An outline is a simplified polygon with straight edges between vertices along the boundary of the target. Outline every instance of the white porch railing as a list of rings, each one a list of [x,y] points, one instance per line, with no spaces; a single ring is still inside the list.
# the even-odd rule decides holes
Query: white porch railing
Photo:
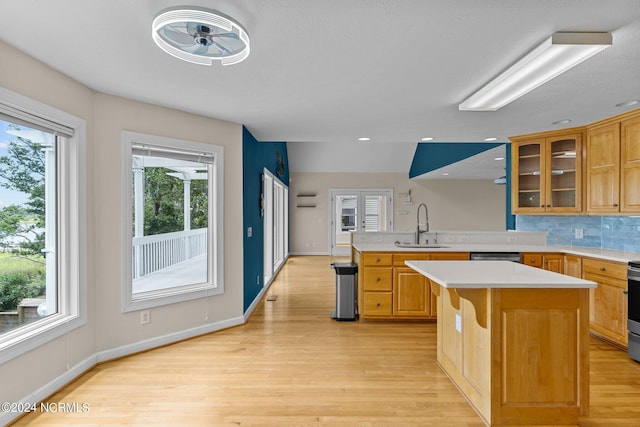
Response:
[[[132,252],[133,264],[133,279],[164,269],[199,255],[206,253],[207,247],[207,228],[200,229],[133,238],[133,248]]]

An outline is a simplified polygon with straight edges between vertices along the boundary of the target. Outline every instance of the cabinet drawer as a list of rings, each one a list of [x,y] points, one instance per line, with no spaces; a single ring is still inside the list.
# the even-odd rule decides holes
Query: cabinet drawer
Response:
[[[364,304],[363,306],[364,316],[392,316],[392,293],[388,292],[364,292]]]
[[[627,281],[627,264],[608,261],[594,259],[584,258],[582,264],[583,273],[589,273],[601,275],[611,278],[613,278]]]
[[[543,258],[542,254],[537,253],[535,254],[526,253],[522,254],[522,262],[523,264],[536,267],[541,268],[543,264],[542,263]]]
[[[390,268],[365,268],[363,280],[364,291],[392,291],[392,286],[393,270]]]
[[[365,253],[363,256],[364,266],[392,266],[392,254],[384,253],[386,254],[380,253]]]
[[[408,260],[430,260],[431,258],[429,253],[421,253],[411,253],[393,254],[393,266],[405,266],[404,262]]]

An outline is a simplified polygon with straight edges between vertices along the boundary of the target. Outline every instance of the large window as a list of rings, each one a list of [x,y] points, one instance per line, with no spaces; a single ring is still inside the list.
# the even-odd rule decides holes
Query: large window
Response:
[[[85,125],[83,120],[0,88],[0,363],[86,322],[85,289],[85,242],[81,239],[84,233],[84,139]]]
[[[129,171],[125,180],[125,241],[130,243],[124,251],[126,269],[123,293],[123,310],[128,311],[197,298],[222,292],[222,177],[223,151],[221,147],[124,131],[123,136],[125,170]]]

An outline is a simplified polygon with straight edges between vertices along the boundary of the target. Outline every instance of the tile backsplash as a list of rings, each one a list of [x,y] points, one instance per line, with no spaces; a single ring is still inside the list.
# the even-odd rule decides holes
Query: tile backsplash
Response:
[[[640,252],[640,216],[537,216],[517,215],[516,220],[516,231],[540,231],[548,233],[547,244],[554,245],[566,245],[621,250],[633,252]],[[581,230],[583,238],[575,237]]]

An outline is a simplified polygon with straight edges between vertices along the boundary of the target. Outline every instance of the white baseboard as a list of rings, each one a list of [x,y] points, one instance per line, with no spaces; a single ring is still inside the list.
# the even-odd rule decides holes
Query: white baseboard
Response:
[[[41,402],[99,363],[144,351],[180,341],[246,323],[245,316],[241,316],[222,321],[203,325],[198,327],[176,332],[107,350],[96,353],[70,368],[65,372],[29,395],[16,402],[18,408],[36,406]],[[22,412],[0,412],[0,425],[6,425],[21,416]]]

